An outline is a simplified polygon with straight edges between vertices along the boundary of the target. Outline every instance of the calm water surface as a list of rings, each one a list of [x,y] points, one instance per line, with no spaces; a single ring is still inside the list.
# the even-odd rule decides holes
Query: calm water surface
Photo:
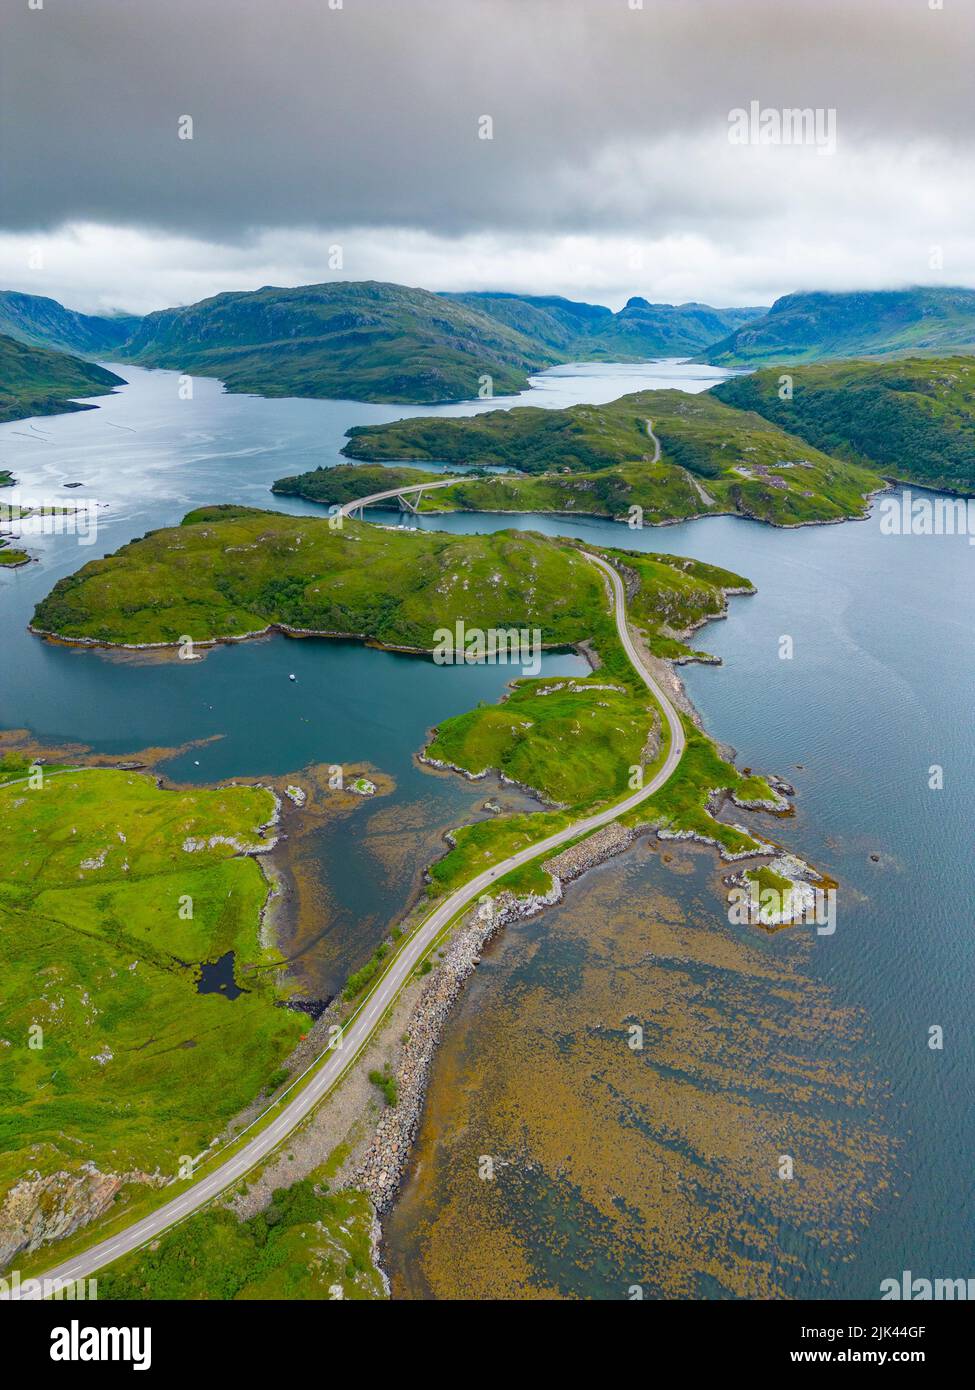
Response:
[[[838,931],[811,943],[805,968],[837,1004],[865,1011],[864,1062],[891,1081],[890,1127],[901,1141],[893,1196],[834,1280],[833,1292],[875,1296],[879,1280],[907,1268],[932,1276],[972,1275],[972,1155],[975,1138],[970,1092],[974,1053],[970,1018],[975,947],[971,901],[971,833],[975,778],[971,731],[975,552],[962,538],[882,537],[875,521],[781,532],[737,519],[718,518],[636,533],[612,523],[557,518],[456,516],[420,524],[467,532],[516,526],[612,544],[698,556],[749,576],[759,595],[733,600],[730,620],[702,631],[699,644],[725,659],[722,668],[685,667],[685,680],[710,732],[737,749],[740,764],[778,772],[798,786],[797,815],[778,834],[840,881]],[[61,576],[154,527],[173,524],[194,505],[230,501],[310,513],[315,506],[269,496],[274,478],[336,462],[346,428],[412,414],[463,414],[514,402],[498,400],[434,409],[226,396],[216,382],[196,379],[193,401],[179,401],[175,374],[120,367],[130,384],[93,411],[0,426],[0,465],[13,471],[27,500],[95,498],[103,505],[96,544],[85,548],[69,537],[30,538],[38,563],[0,577],[0,605],[5,635],[0,678],[0,728],[27,728],[43,741],[79,741],[112,755],[218,737],[173,759],[166,771],[185,781],[297,771],[311,762],[369,763],[397,780],[388,809],[404,824],[436,828],[466,817],[484,796],[457,779],[430,777],[411,761],[431,723],[502,692],[504,669],[450,668],[341,643],[268,641],[217,650],[199,664],[142,663],[48,646],[24,632],[34,605]],[[407,899],[423,857],[417,852],[391,874],[372,837],[339,824],[322,831],[316,849],[328,889],[324,931],[305,965],[324,991],[364,958]],[[672,364],[559,368],[538,377],[524,400],[548,406],[605,401],[641,387],[676,385],[702,390],[723,374],[700,367]],[[485,1031],[503,1008],[487,971],[476,998]],[[586,1267],[583,1233],[570,1234],[559,1258],[565,1270]],[[600,1265],[586,1293],[615,1298],[620,1271]],[[694,914],[720,914],[720,900],[695,879]],[[558,942],[557,924],[582,886],[546,918],[545,937]],[[572,656],[547,658],[547,673],[580,668]],[[692,881],[666,876],[667,892],[680,900]],[[933,1023],[946,1031],[943,1052],[926,1046]],[[944,767],[944,790],[927,787],[932,764]],[[621,864],[600,871],[609,883],[634,871]],[[783,635],[793,638],[793,660],[778,658]],[[415,1255],[404,1235],[392,1263]],[[85,483],[84,494],[60,491],[69,480]]]

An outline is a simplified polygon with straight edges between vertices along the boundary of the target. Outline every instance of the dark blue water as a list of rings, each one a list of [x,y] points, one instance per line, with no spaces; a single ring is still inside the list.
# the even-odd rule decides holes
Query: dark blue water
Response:
[[[788,826],[788,843],[840,880],[837,932],[816,942],[812,966],[837,994],[870,1013],[872,1058],[892,1079],[903,1146],[896,1207],[869,1228],[856,1260],[837,1274],[837,1292],[874,1297],[879,1277],[908,1268],[927,1275],[968,1276],[972,1270],[973,1035],[971,1015],[975,960],[971,862],[975,768],[972,721],[975,550],[961,537],[882,536],[875,521],[781,532],[737,519],[714,518],[636,534],[620,525],[559,518],[453,517],[420,523],[461,532],[516,526],[624,546],[694,555],[738,571],[758,585],[757,597],[734,599],[731,618],[699,633],[699,644],[725,659],[722,668],[685,668],[685,680],[711,734],[737,748],[740,764],[779,772],[798,787],[797,816]],[[6,635],[0,671],[0,727],[26,727],[45,740],[75,739],[114,753],[224,736],[173,761],[171,771],[186,780],[297,770],[308,762],[370,762],[396,777],[402,811],[420,806],[431,824],[472,806],[471,789],[421,773],[411,761],[428,725],[501,691],[503,670],[448,668],[339,643],[269,641],[218,650],[200,664],[136,662],[48,646],[23,632],[34,604],[62,574],[201,503],[233,500],[300,513],[314,506],[270,497],[266,487],[275,477],[335,461],[347,426],[431,411],[343,402],[271,401],[222,395],[216,383],[197,380],[193,402],[178,401],[175,374],[120,370],[133,384],[87,414],[63,416],[0,427],[0,459],[38,500],[52,500],[65,481],[79,480],[106,506],[96,544],[85,549],[66,536],[28,541],[41,563],[0,577],[0,610]],[[321,859],[334,900],[328,910],[335,947],[318,961],[328,980],[363,958],[408,894],[409,881],[381,882],[360,844],[339,826],[322,839]],[[644,385],[707,386],[704,369],[604,367],[547,372],[529,398],[540,405],[609,399]],[[928,1029],[944,1027],[944,1051],[928,1049]],[[944,790],[929,790],[929,767],[944,767]],[[792,637],[795,657],[780,660],[780,638]],[[555,657],[546,670],[568,669],[576,658]],[[446,408],[444,414],[487,408],[495,402]]]
[[[212,962],[201,964],[199,977],[197,981],[197,990],[198,994],[220,993],[228,999],[233,1000],[245,992],[236,982],[234,976],[234,964],[235,956],[232,950]]]
[[[903,1140],[897,1175],[898,1198],[869,1228],[853,1262],[835,1271],[832,1290],[840,1296],[876,1298],[881,1279],[904,1270],[967,1277],[975,1270],[972,1235],[975,1195],[971,1157],[975,1149],[973,994],[975,990],[975,918],[972,865],[975,788],[972,693],[975,688],[975,551],[963,536],[882,536],[876,520],[783,532],[734,518],[712,518],[636,534],[615,523],[524,517],[518,525],[618,546],[697,556],[750,577],[758,595],[731,599],[731,620],[704,628],[696,640],[725,664],[683,668],[684,680],[709,732],[737,749],[739,765],[778,772],[798,787],[797,816],[777,833],[839,881],[836,933],[816,940],[810,967],[847,1003],[866,1007],[870,1021],[869,1057],[892,1082],[894,1132]],[[500,518],[460,517],[449,519],[450,529],[480,530],[500,524]],[[944,1028],[944,1050],[928,1048],[929,1027]],[[944,789],[929,788],[929,768],[943,767]],[[781,637],[793,638],[794,658],[779,659]]]

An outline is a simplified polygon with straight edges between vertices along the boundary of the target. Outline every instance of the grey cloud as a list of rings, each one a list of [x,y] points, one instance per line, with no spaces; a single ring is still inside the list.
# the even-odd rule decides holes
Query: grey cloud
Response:
[[[137,226],[232,242],[261,227],[411,227],[449,236],[484,230],[512,234],[639,230],[643,234],[710,228],[763,216],[783,190],[755,188],[746,199],[725,138],[727,111],[757,98],[766,106],[836,106],[842,140],[895,152],[913,140],[948,149],[971,141],[970,58],[975,30],[975,6],[952,3],[932,12],[923,0],[646,0],[643,10],[630,10],[628,0],[345,0],[340,11],[319,0],[51,0],[29,11],[24,0],[5,0],[4,40],[0,65],[0,225],[12,231],[51,228],[70,220]],[[723,178],[709,159],[707,188],[660,158],[672,136],[722,146]],[[494,117],[494,141],[476,140],[476,120],[483,113]],[[176,139],[181,114],[194,117],[194,140]]]

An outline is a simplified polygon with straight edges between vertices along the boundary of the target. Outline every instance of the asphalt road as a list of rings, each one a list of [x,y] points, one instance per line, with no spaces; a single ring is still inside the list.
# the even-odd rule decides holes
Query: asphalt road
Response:
[[[661,447],[660,442],[654,433],[652,426],[653,423],[651,419],[647,418],[646,423],[647,432],[654,445],[654,453],[650,461],[654,463],[660,461],[661,451]]]
[[[107,1264],[147,1243],[193,1212],[197,1211],[267,1157],[312,1111],[365,1046],[378,1023],[433,942],[457,913],[514,869],[560,848],[567,842],[610,823],[654,794],[671,777],[685,749],[684,729],[676,709],[644,665],[630,634],[626,617],[624,586],[617,572],[601,558],[581,552],[609,578],[619,637],[633,666],[661,706],[671,733],[666,760],[648,783],[630,796],[551,835],[546,840],[530,845],[456,890],[428,916],[404,943],[372,995],[343,1033],[340,1047],[333,1049],[302,1090],[287,1102],[279,1115],[239,1150],[187,1190],[117,1234],[38,1276],[50,1280],[85,1279]],[[40,1297],[40,1292],[20,1297]]]

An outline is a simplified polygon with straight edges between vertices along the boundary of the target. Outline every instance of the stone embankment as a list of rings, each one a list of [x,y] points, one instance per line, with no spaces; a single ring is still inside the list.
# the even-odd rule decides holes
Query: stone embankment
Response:
[[[454,933],[418,999],[409,1022],[406,1041],[396,1075],[397,1105],[385,1108],[374,1137],[351,1182],[368,1193],[380,1214],[390,1205],[402,1177],[420,1118],[432,1062],[449,1014],[468,976],[474,971],[489,940],[505,923],[531,916],[562,898],[563,885],[630,845],[636,833],[614,822],[544,863],[553,883],[547,893],[519,897],[507,891],[473,909]]]

